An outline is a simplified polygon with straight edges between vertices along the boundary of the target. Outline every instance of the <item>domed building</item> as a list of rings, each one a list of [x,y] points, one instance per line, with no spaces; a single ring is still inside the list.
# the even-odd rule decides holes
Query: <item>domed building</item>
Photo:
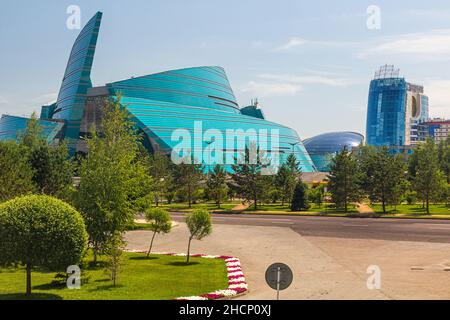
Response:
[[[322,134],[303,141],[305,147],[319,172],[329,172],[330,170],[331,161],[336,154],[345,148],[346,148],[350,151],[354,148],[360,146],[364,141],[364,136],[358,133],[352,132],[334,132]]]

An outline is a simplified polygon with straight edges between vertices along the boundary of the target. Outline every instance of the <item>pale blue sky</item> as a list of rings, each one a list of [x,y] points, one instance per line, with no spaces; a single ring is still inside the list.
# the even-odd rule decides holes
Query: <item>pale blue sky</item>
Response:
[[[83,25],[97,10],[104,13],[92,75],[94,85],[165,70],[202,65],[218,65],[225,68],[240,104],[247,105],[253,97],[258,97],[267,119],[295,128],[303,138],[330,131],[350,130],[365,133],[365,125],[368,85],[376,69],[383,64],[395,64],[409,81],[425,85],[425,91],[430,97],[432,116],[450,117],[450,5],[448,0],[370,1],[358,0],[336,1],[317,0],[313,1],[213,0],[131,0],[127,1],[111,0],[43,0],[37,1],[21,0],[3,1],[0,15],[0,113],[28,115],[42,105],[56,99],[70,50],[79,30],[70,30],[66,27],[67,7],[72,4],[80,6]],[[365,12],[370,4],[381,8],[381,30],[368,30],[366,23],[369,15]]]

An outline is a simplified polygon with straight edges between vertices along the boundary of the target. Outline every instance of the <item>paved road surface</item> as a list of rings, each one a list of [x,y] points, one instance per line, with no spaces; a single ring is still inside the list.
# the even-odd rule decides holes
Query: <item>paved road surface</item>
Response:
[[[450,243],[450,221],[442,220],[420,219],[392,219],[348,218],[326,217],[314,217],[267,215],[243,215],[215,214],[213,217],[213,223],[231,225],[267,226],[276,227],[288,227],[303,236],[328,237],[336,238],[361,239],[425,242],[442,243]],[[184,213],[171,213],[175,221],[184,221]]]

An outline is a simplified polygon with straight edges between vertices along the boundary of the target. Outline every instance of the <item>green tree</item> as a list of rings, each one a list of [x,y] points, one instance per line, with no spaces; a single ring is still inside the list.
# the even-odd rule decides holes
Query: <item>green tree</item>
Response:
[[[0,141],[0,202],[6,201],[15,197],[31,193],[35,191],[35,186],[33,182],[33,177],[34,173],[25,156],[27,150],[23,145],[19,145],[12,141]]]
[[[120,104],[120,97],[106,102],[103,111],[103,115],[98,132],[94,127],[87,141],[88,151],[86,158],[82,159],[79,171],[80,175],[80,185],[74,197],[75,206],[80,210],[85,220],[89,237],[89,241],[94,253],[94,263],[96,263],[98,253],[102,253],[108,243],[117,233],[122,234],[133,221],[135,213],[146,209],[148,192],[151,188],[152,179],[148,174],[149,170],[145,164],[148,159],[143,159],[140,150],[140,138],[135,129],[134,124],[130,119],[125,107]]]
[[[73,177],[74,167],[73,163],[69,158],[68,150],[66,144],[62,144],[58,146],[51,146],[45,143],[34,147],[29,153],[29,161],[34,171],[33,180],[39,191],[44,194],[60,197],[67,195],[67,192],[73,183]]]
[[[20,143],[27,150],[25,154],[33,171],[33,181],[39,193],[60,197],[67,196],[67,192],[72,185],[73,181],[74,167],[74,163],[69,157],[67,145],[64,143],[57,145],[49,145],[43,136],[42,131],[35,113],[34,112],[27,125],[25,132],[20,137]]]
[[[332,196],[333,201],[337,208],[342,208],[346,212],[348,212],[348,205],[353,201],[359,201],[361,198],[361,182],[362,178],[358,164],[354,156],[344,148],[344,149],[337,154],[332,160],[330,173],[328,177],[329,179],[329,190]]]
[[[324,191],[323,187],[317,186],[319,187],[312,188],[308,190],[308,199],[319,207],[321,207],[324,199]]]
[[[296,184],[292,200],[291,207],[291,211],[296,212],[301,211],[305,211],[309,209],[308,199],[307,192],[307,186],[301,181],[300,181]]]
[[[116,286],[117,280],[123,264],[123,252],[125,248],[125,242],[123,239],[121,234],[116,232],[109,240],[105,247],[105,252],[107,256],[106,267],[105,271],[109,274],[110,278],[113,282],[113,286]]]
[[[408,205],[412,205],[416,203],[417,201],[417,192],[415,191],[407,191],[404,196],[406,201]]]
[[[190,257],[190,253],[191,241],[194,239],[201,240],[212,233],[212,224],[211,217],[208,211],[204,209],[196,209],[191,213],[186,216],[186,223],[190,233],[188,245],[187,259],[186,264],[189,264]]]
[[[33,112],[30,119],[27,124],[27,126],[24,132],[20,132],[19,137],[20,143],[27,147],[31,149],[32,148],[37,145],[41,144],[44,139],[42,135],[42,128],[40,127],[38,118],[36,112]]]
[[[44,268],[53,271],[65,271],[67,267],[79,263],[86,249],[87,235],[84,223],[81,214],[68,204],[58,199],[42,195],[32,195],[16,198],[0,205],[0,265],[24,265],[26,269],[26,294],[31,295],[31,272],[34,267]]]
[[[200,164],[196,164],[194,160],[189,156],[187,156],[182,159],[180,164],[174,166],[174,182],[178,187],[180,192],[185,195],[188,201],[189,208],[193,207],[192,206],[193,200],[196,193],[200,187],[202,181],[204,177],[203,172],[203,166]]]
[[[438,148],[438,157],[441,171],[443,172],[446,177],[448,183],[450,184],[450,137],[449,137],[445,140],[443,140],[439,143]]]
[[[295,174],[289,166],[290,165],[283,164],[279,169],[275,177],[275,186],[279,193],[282,203],[282,207],[286,201],[291,201],[296,181]]]
[[[411,182],[413,182],[416,176],[417,172],[418,160],[418,156],[417,152],[414,152],[409,156],[407,164],[408,166],[408,180]]]
[[[245,148],[245,150],[240,159],[237,158],[238,164],[231,165],[234,172],[231,174],[232,180],[232,187],[236,190],[238,194],[249,202],[253,202],[254,210],[257,210],[259,200],[263,199],[266,192],[270,189],[270,185],[273,180],[270,176],[263,175],[263,170],[269,167],[269,164],[263,152],[255,144],[251,144],[250,146]]]
[[[221,209],[221,202],[226,199],[228,192],[228,187],[226,182],[227,174],[223,166],[217,164],[214,168],[208,175],[207,186],[208,190],[208,194],[214,199],[217,206]]]
[[[419,146],[415,151],[417,158],[416,174],[413,183],[413,187],[421,199],[424,203],[427,214],[430,214],[429,205],[430,201],[439,197],[447,186],[446,178],[440,167],[438,153],[438,149],[433,139],[428,139],[425,143]]]
[[[153,234],[148,252],[147,253],[147,259],[151,252],[153,245],[154,239],[156,235],[162,233],[166,234],[170,232],[172,227],[172,220],[170,214],[165,210],[161,208],[154,208],[146,211],[145,216],[146,221],[150,223],[150,228],[153,232]]]
[[[363,188],[368,195],[371,202],[380,202],[382,205],[383,213],[386,213],[386,204],[397,204],[406,190],[406,167],[404,162],[400,155],[390,155],[388,148],[378,148],[377,147],[362,147],[358,155],[358,159],[360,163],[360,167],[363,174]]]
[[[301,173],[300,164],[300,162],[299,162],[294,154],[289,154],[286,160],[286,165],[290,172],[297,176],[297,175]]]
[[[155,152],[150,158],[150,174],[152,177],[154,182],[153,189],[154,194],[155,204],[158,207],[162,197],[164,195],[167,193],[169,186],[172,181],[172,178],[170,165],[170,161],[169,157],[159,152]]]

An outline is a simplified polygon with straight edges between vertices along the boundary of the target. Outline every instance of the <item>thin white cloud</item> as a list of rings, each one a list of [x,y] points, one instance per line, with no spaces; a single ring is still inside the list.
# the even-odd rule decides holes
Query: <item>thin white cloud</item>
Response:
[[[281,74],[262,74],[259,76],[263,79],[278,81],[297,84],[315,84],[331,86],[347,86],[350,82],[348,79],[331,74],[325,75],[327,74],[323,74],[318,73],[318,74],[303,75]]]
[[[322,47],[337,49],[349,49],[354,51],[357,58],[362,59],[366,59],[374,57],[398,58],[405,59],[409,61],[438,61],[450,59],[450,29],[441,29],[424,32],[404,34],[379,38],[374,40],[349,42],[350,41],[337,41],[307,40],[299,38],[292,38],[287,42],[280,46],[270,50],[270,52],[285,52],[294,51],[297,47],[318,48]],[[432,11],[430,12],[417,12],[416,14],[438,15],[440,13]],[[442,12],[441,17],[450,13],[450,12]]]
[[[0,96],[0,104],[6,104],[10,102],[3,96]]]
[[[250,81],[240,88],[240,91],[244,93],[250,93],[256,96],[264,97],[271,96],[293,96],[299,93],[308,85],[318,85],[336,87],[345,87],[353,83],[347,78],[339,74],[312,70],[308,70],[304,75],[263,73],[258,75],[256,80]]]
[[[303,45],[307,43],[307,41],[303,39],[294,37],[294,38],[289,39],[289,41],[282,45],[271,50],[271,51],[276,52],[288,51],[296,47],[302,46]]]
[[[450,29],[443,29],[441,30],[435,30],[427,32],[407,34],[387,38],[376,41],[365,48],[358,54],[358,57],[362,59],[373,56],[396,56],[419,57],[424,60],[433,59],[450,59]]]
[[[450,118],[450,79],[436,79],[434,80],[429,80],[425,81],[425,87],[426,93],[430,99],[430,117],[441,117]]]
[[[263,82],[251,81],[246,84],[239,89],[243,93],[247,93],[258,97],[281,96],[293,96],[303,89],[301,85],[289,83],[277,83]]]
[[[362,44],[357,42],[343,41],[336,41],[308,40],[300,38],[290,38],[287,42],[280,46],[271,49],[270,52],[286,52],[293,51],[299,47],[314,48],[318,47],[335,48],[347,48],[361,45]]]

